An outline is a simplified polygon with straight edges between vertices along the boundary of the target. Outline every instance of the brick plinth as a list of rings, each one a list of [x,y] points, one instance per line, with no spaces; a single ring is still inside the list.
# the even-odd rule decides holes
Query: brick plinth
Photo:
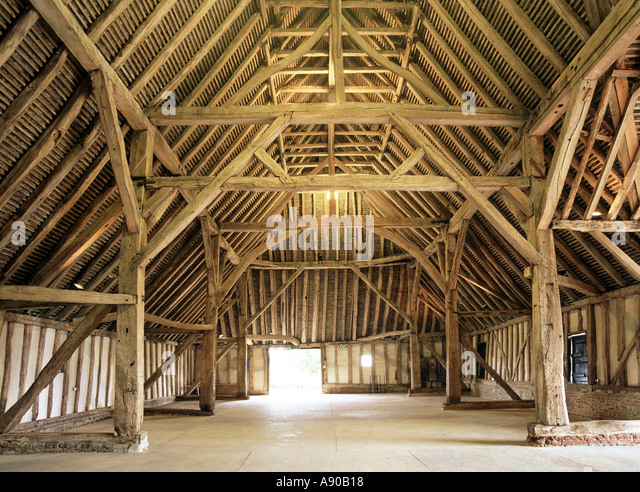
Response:
[[[52,454],[63,453],[139,453],[147,449],[149,444],[147,434],[143,433],[135,437],[117,437],[112,434],[83,434],[61,433],[34,433],[30,434],[6,434],[0,436],[0,455]]]
[[[588,446],[633,446],[640,445],[640,434],[619,434],[614,435],[556,436],[536,437],[528,436],[528,442],[534,446],[539,447],[549,447]]]

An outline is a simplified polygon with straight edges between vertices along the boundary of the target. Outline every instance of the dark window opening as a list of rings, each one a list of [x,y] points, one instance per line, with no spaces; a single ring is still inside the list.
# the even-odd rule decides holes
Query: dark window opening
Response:
[[[487,343],[485,342],[479,342],[477,348],[478,353],[482,358],[482,359],[486,361]],[[476,373],[478,379],[486,379],[486,372],[484,367],[477,363]]]

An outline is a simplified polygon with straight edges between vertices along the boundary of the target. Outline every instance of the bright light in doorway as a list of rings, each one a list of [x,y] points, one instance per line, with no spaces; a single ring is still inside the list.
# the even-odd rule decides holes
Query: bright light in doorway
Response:
[[[327,200],[331,200],[331,191],[327,192]],[[335,192],[334,193],[334,197],[337,201],[339,197],[339,196],[337,191]]]
[[[361,366],[364,368],[368,368],[372,367],[373,363],[373,359],[371,355],[362,355],[361,358]]]
[[[271,395],[291,397],[302,394],[322,394],[322,378],[321,351],[317,349],[291,349],[273,348],[269,350],[269,368],[269,391]]]

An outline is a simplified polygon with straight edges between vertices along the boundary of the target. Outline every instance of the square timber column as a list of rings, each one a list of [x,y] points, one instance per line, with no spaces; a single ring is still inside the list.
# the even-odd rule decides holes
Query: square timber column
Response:
[[[462,397],[461,364],[461,351],[459,339],[458,293],[458,288],[447,289],[445,300],[446,355],[446,403],[459,403]]]
[[[127,227],[123,227],[120,254],[119,277],[119,293],[124,294],[135,295],[137,299],[136,305],[118,306],[116,342],[114,425],[116,435],[120,437],[135,437],[141,433],[144,410],[144,358],[145,268],[139,266],[138,256],[147,242],[147,222],[141,219],[139,232],[130,232]],[[152,174],[153,154],[153,139],[150,131],[139,131],[134,133],[130,161],[131,177],[148,177]],[[146,192],[144,186],[138,186],[135,192],[140,210],[144,207]]]
[[[219,306],[221,301],[218,297],[221,282],[220,271],[220,238],[218,234],[214,234],[207,219],[202,219],[202,228],[205,251],[205,260],[207,272],[206,324],[216,324],[216,329],[203,333],[200,392],[199,405],[201,410],[213,414],[215,409],[216,391],[217,349],[217,342],[218,338],[217,327],[219,315]]]
[[[238,339],[237,345],[238,349],[237,370],[237,397],[240,399],[248,399],[248,380],[247,376],[248,346],[246,336],[246,323],[248,318],[247,313],[248,289],[248,274],[246,271],[240,278],[238,287],[239,299],[239,306]]]
[[[553,230],[537,231],[536,243],[540,252],[548,258],[548,264],[534,266],[532,281],[532,331],[531,335],[535,373],[535,391],[538,422],[547,425],[565,425],[569,422],[565,391],[564,366],[564,334],[554,245]]]
[[[417,319],[417,297],[419,288],[421,269],[415,263],[408,265],[408,296],[407,313],[411,319],[410,328],[410,376],[411,390],[416,390],[422,388],[421,373],[421,344],[419,339]]]
[[[564,337],[553,230],[547,228],[542,230],[538,228],[540,215],[543,205],[544,186],[548,185],[542,176],[546,174],[543,147],[543,137],[531,136],[525,143],[523,162],[525,171],[531,178],[531,187],[530,196],[534,214],[527,224],[527,233],[529,241],[545,258],[545,262],[532,266],[532,318],[531,341],[534,375],[537,418],[540,424],[556,426],[569,424],[565,390],[564,367]]]
[[[462,396],[462,373],[461,350],[459,327],[458,300],[458,277],[468,229],[470,221],[464,220],[460,229],[456,234],[452,234],[447,231],[445,235],[446,240],[444,253],[445,259],[445,270],[444,274],[446,287],[445,300],[446,359],[446,400],[445,404],[460,403]]]

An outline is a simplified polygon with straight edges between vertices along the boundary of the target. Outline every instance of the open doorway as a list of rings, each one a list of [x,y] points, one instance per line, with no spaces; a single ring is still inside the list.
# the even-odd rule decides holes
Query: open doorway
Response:
[[[587,347],[587,334],[571,335],[568,343],[569,355],[570,382],[574,384],[583,384],[585,385],[589,383]]]
[[[269,352],[270,365],[269,370],[270,377],[269,388],[270,395],[279,396],[293,396],[297,394],[318,395],[322,393],[322,376],[321,353],[320,349],[305,349],[271,348]]]

